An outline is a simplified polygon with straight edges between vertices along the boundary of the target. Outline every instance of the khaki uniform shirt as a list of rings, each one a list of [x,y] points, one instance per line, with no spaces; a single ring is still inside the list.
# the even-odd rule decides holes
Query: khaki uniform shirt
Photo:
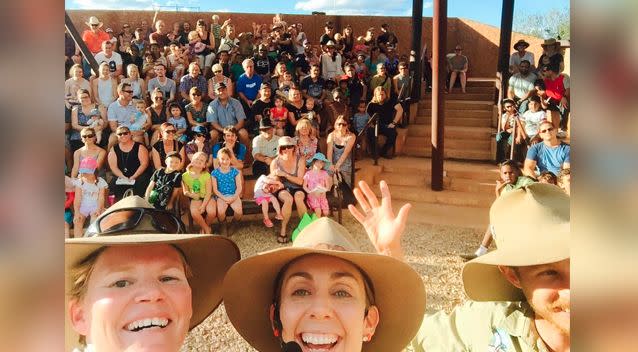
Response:
[[[513,352],[548,352],[548,350],[536,331],[533,318],[534,314],[527,302],[470,302],[458,307],[449,315],[444,312],[427,313],[417,335],[406,349],[407,352],[462,351]]]

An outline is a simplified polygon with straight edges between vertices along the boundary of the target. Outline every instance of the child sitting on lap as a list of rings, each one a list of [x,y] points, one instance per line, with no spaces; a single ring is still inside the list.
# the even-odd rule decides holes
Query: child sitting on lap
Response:
[[[265,226],[269,228],[273,227],[273,224],[268,215],[269,204],[271,202],[276,213],[275,219],[282,220],[283,218],[281,211],[279,202],[274,194],[279,190],[283,189],[284,185],[275,175],[261,175],[256,181],[254,189],[254,198],[256,203],[262,207],[263,221]]]

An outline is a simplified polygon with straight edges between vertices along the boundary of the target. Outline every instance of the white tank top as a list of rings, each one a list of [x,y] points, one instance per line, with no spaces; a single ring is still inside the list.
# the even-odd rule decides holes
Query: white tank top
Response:
[[[100,78],[98,78],[98,92],[100,100],[104,106],[108,107],[110,103],[114,101],[112,90],[113,89],[112,84],[112,79],[103,80]]]

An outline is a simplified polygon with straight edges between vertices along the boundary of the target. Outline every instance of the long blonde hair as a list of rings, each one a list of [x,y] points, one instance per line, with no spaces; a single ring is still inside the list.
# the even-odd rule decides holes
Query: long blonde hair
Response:
[[[373,94],[373,96],[371,100],[371,103],[383,103],[377,99],[377,92],[379,91],[383,91],[385,92],[382,86],[378,86],[374,89]],[[384,101],[387,100],[387,95],[386,97],[384,100]]]
[[[310,131],[309,135],[310,139],[316,137],[316,132],[309,119],[305,118],[301,118],[300,121],[299,119],[295,128],[295,136],[298,137],[300,136],[300,130],[304,127],[308,127]]]

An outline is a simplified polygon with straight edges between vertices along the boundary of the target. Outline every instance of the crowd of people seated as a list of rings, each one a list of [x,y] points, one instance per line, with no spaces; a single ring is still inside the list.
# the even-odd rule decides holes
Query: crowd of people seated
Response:
[[[568,75],[563,73],[564,65],[563,56],[560,52],[560,43],[554,39],[548,39],[541,45],[545,51],[535,66],[533,53],[525,51],[531,45],[524,40],[517,41],[514,45],[515,52],[510,56],[510,70],[513,74],[508,83],[507,98],[503,100],[501,105],[504,111],[498,122],[498,132],[496,136],[497,148],[496,158],[499,163],[500,179],[496,181],[495,193],[497,199],[506,192],[524,187],[536,182],[552,184],[562,189],[566,194],[570,195],[571,175],[570,146],[566,141],[568,131],[570,83]],[[461,255],[466,259],[472,259],[487,253],[495,232],[493,226],[488,226],[478,249],[473,254]]]
[[[139,23],[111,23],[106,26],[95,16],[88,18],[82,38],[100,67],[95,73],[70,36],[66,35],[65,119],[68,151],[71,156],[67,162],[68,175],[75,179],[84,177],[79,164],[85,157],[95,159],[94,182],[104,181],[104,195],[99,207],[67,224],[76,227],[77,236],[86,219],[100,214],[110,202],[119,200],[128,191],[140,196],[157,197],[152,203],[161,208],[172,208],[179,204],[186,209],[201,232],[210,233],[212,224],[225,220],[226,208],[231,207],[237,221],[241,216],[241,198],[246,177],[275,176],[284,186],[271,194],[282,203],[275,219],[283,221],[279,241],[284,242],[293,202],[300,215],[309,210],[319,216],[326,215],[324,197],[333,182],[317,182],[314,175],[310,183],[321,187],[304,188],[304,176],[323,159],[325,171],[332,177],[337,173],[351,186],[353,175],[352,157],[359,133],[365,129],[364,146],[375,142],[373,124],[367,124],[373,116],[378,117],[379,133],[385,136],[381,157],[393,158],[397,127],[403,122],[404,103],[412,90],[408,56],[397,53],[398,38],[385,23],[377,36],[375,28],[368,28],[364,36],[357,37],[348,24],[340,34],[332,22],[326,22],[321,38],[307,38],[302,23],[287,23],[277,14],[271,24],[252,24],[252,32],[236,33],[232,19],[221,20],[214,14],[210,22],[199,18],[193,27],[188,21],[177,22],[170,28],[157,12],[152,21],[143,20]],[[77,197],[69,212],[79,214],[82,197]],[[264,212],[264,225],[273,226]],[[179,180],[171,175],[176,172],[180,174]]]

